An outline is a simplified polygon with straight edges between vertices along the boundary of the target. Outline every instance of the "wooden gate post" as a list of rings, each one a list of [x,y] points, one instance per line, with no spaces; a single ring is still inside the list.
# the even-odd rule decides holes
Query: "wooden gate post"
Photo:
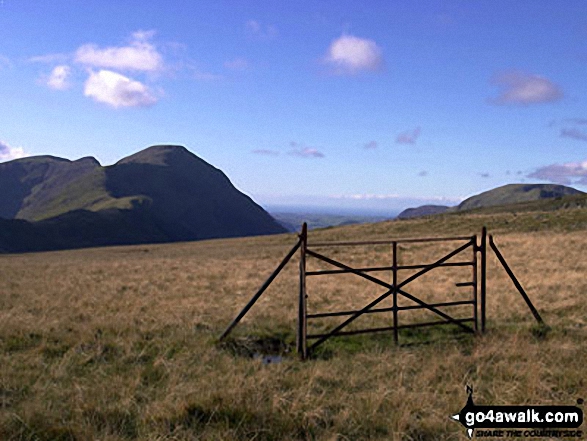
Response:
[[[477,251],[478,253],[477,244],[477,234],[472,237],[473,246],[472,275],[472,285],[473,307],[474,327],[477,334],[479,331],[479,317],[478,311],[479,307],[478,296],[478,266]]]
[[[483,226],[482,231],[480,248],[481,256],[481,310],[481,332],[484,333],[486,326],[486,273],[487,241],[487,230],[485,226]]]
[[[398,292],[397,289],[398,279],[397,274],[398,276],[397,261],[398,263],[397,254],[397,243],[395,240],[392,244],[392,250],[393,254],[392,259],[392,267],[393,277],[392,281],[393,289],[393,323],[394,341],[397,346],[399,341],[398,330],[398,306],[397,297]]]
[[[307,356],[307,305],[306,282],[306,262],[307,240],[307,225],[304,221],[300,237],[300,251],[299,284],[299,304],[297,342],[297,350],[299,355],[302,360],[305,360]]]

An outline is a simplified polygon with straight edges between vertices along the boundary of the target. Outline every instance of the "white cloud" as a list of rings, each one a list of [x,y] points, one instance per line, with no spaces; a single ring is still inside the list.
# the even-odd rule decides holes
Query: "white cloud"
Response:
[[[587,185],[587,160],[579,162],[560,164],[553,164],[542,167],[527,176],[529,178],[535,178],[561,184],[570,185],[574,183],[583,185]]]
[[[343,35],[332,42],[324,60],[335,68],[335,73],[340,74],[348,73],[353,74],[363,71],[375,71],[380,69],[383,64],[382,52],[380,48],[373,40],[360,38],[350,35]]]
[[[0,140],[0,161],[9,161],[15,159],[23,158],[24,157],[29,156],[22,147],[13,147],[6,143]]]
[[[396,137],[396,143],[403,144],[415,144],[421,133],[421,129],[422,128],[418,127],[412,131],[407,131],[400,134]]]
[[[51,73],[46,82],[47,86],[53,89],[58,90],[63,90],[67,89],[70,85],[68,79],[71,73],[71,68],[66,65],[59,65],[54,68]]]
[[[104,103],[115,108],[124,107],[142,107],[151,105],[157,102],[157,99],[148,87],[138,81],[133,80],[127,77],[112,71],[106,70],[101,70],[98,72],[90,72],[90,75],[85,84],[84,91],[84,95],[93,99],[98,102]]]
[[[559,101],[564,95],[560,87],[548,79],[538,75],[513,71],[500,74],[493,77],[491,82],[499,87],[501,91],[498,97],[490,100],[491,103],[500,105],[509,104],[527,105]]]
[[[94,44],[87,44],[78,48],[75,54],[75,61],[81,64],[89,66],[124,70],[147,71],[151,72],[161,70],[164,65],[163,58],[157,49],[150,41],[154,34],[154,31],[138,31],[132,34],[132,38],[130,44],[126,46],[100,48]]]

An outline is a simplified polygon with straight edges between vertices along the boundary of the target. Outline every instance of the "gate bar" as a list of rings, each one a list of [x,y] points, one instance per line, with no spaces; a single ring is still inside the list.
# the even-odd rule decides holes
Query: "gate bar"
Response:
[[[422,238],[410,238],[390,240],[361,241],[337,242],[322,242],[312,243],[307,246],[323,247],[326,246],[342,246],[365,245],[376,245],[380,244],[382,245],[391,244],[394,242],[400,243],[417,242],[451,241],[460,241],[464,240],[468,241],[472,238],[469,236],[458,236],[454,237],[444,237]]]
[[[494,242],[492,235],[489,235],[489,243],[503,267],[519,292],[522,296],[533,315],[539,324],[544,325],[544,322],[525,291],[517,279]]]
[[[307,319],[329,317],[348,316],[360,311],[361,310],[351,310],[347,311],[342,311],[307,314]],[[459,306],[463,305],[474,304],[474,300],[460,300],[462,301],[457,301],[426,304],[429,306],[436,307]],[[394,310],[393,306],[384,308],[373,308],[364,312],[364,314],[378,313],[385,312],[390,312]],[[425,309],[428,306],[416,305],[410,305],[406,306],[398,306],[397,310]]]
[[[354,335],[359,334],[379,332],[392,330],[396,327],[390,327],[372,328],[366,329],[346,331],[342,331],[336,334],[337,336]],[[402,325],[397,326],[398,329],[402,329],[417,328],[422,327],[439,325],[446,324],[454,324],[446,321],[436,321],[432,322],[418,323]],[[308,339],[312,339],[321,338],[329,334],[308,334]],[[472,318],[467,318],[465,319],[456,319],[455,321],[459,323],[472,322],[475,320]]]
[[[306,276],[323,275],[336,274],[349,273],[353,271],[338,269],[340,270],[327,270],[307,271]],[[393,270],[393,266],[387,266],[385,267],[377,267],[355,268],[357,270],[363,272],[374,272],[389,271]],[[436,266],[441,267],[451,267],[470,266],[474,264],[474,262],[447,262]],[[426,268],[432,264],[421,264],[419,265],[398,265],[396,270],[404,270],[419,269]]]
[[[240,321],[246,314],[268,287],[276,277],[289,261],[301,245],[302,239],[300,238],[295,245],[285,257],[279,265],[269,277],[254,296],[251,299],[243,309],[237,316],[230,324],[219,338],[220,341],[224,339]]]

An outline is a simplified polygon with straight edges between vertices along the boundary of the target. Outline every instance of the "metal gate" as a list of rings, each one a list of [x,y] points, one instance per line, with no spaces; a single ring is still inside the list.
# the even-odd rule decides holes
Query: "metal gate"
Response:
[[[399,343],[399,330],[447,324],[452,324],[469,333],[485,332],[486,311],[487,230],[484,226],[480,235],[449,237],[417,238],[374,241],[344,242],[326,242],[308,243],[307,226],[304,222],[298,241],[254,296],[220,336],[220,341],[226,337],[255,303],[299,249],[300,250],[297,334],[297,350],[301,358],[305,359],[320,345],[332,337],[387,331],[393,331],[394,342]],[[378,286],[386,288],[385,292],[360,309],[328,312],[308,313],[308,305],[307,278],[334,274],[353,274]],[[454,283],[458,287],[470,287],[470,295],[460,300],[444,302],[427,302],[409,292],[408,285],[433,270],[442,267],[471,267],[470,280]],[[384,245],[390,247],[391,266],[353,267],[320,253],[317,249],[325,248],[361,246],[364,245]],[[399,244],[432,242],[458,243],[455,248],[433,262],[407,265],[398,265]],[[392,326],[347,330],[345,328],[364,314],[381,314],[391,312]],[[491,235],[489,235],[489,244],[501,264],[524,299],[537,321],[544,326],[542,319],[496,246]],[[399,312],[408,310],[427,310],[439,317],[438,321],[401,324]],[[308,334],[308,320],[327,317],[348,317],[325,333]],[[457,318],[445,312],[447,307],[470,305],[470,316]],[[334,268],[308,271],[308,257],[324,262]],[[370,274],[383,272],[391,275],[391,283]],[[392,307],[376,307],[387,298],[392,298]],[[413,303],[409,305],[399,305],[398,298],[408,299]],[[404,278],[400,275],[406,270],[416,270],[416,272]],[[451,260],[458,255],[460,260]]]
[[[307,231],[304,227],[300,236],[301,243],[299,309],[297,344],[300,355],[305,358],[317,347],[332,337],[387,331],[393,331],[394,342],[399,343],[399,329],[417,328],[442,324],[454,324],[466,332],[475,333],[479,328],[479,309],[481,318],[481,330],[485,329],[486,248],[485,243],[486,229],[482,233],[481,244],[477,245],[477,236],[398,239],[394,240],[350,242],[330,242],[308,243]],[[360,309],[330,312],[308,313],[307,302],[307,277],[351,273],[388,290]],[[456,283],[456,287],[471,287],[470,296],[458,301],[429,303],[408,292],[408,285],[434,269],[443,267],[471,267],[471,280]],[[391,266],[364,267],[356,268],[341,262],[316,251],[316,248],[351,247],[368,245],[389,245]],[[399,244],[414,243],[429,243],[432,242],[458,243],[455,248],[433,262],[408,265],[399,265]],[[344,329],[363,314],[381,314],[391,312],[393,319],[392,326],[349,330]],[[441,319],[432,322],[401,324],[399,320],[399,311],[424,309],[433,313]],[[328,332],[319,334],[307,334],[308,320],[326,317],[348,317]],[[471,317],[456,318],[445,311],[447,307],[471,305]],[[308,256],[327,263],[336,269],[307,271]],[[391,284],[379,277],[374,277],[372,273],[391,273]],[[403,306],[399,306],[398,297],[409,299],[413,304]],[[392,307],[376,307],[388,298],[392,298]],[[401,275],[406,270],[418,270],[414,274],[402,279]],[[478,273],[479,259],[481,263],[480,287],[478,287]],[[462,259],[457,261],[452,260],[457,256]],[[309,346],[310,340],[316,340]],[[466,254],[466,259],[461,257]],[[479,288],[481,292],[479,300]]]

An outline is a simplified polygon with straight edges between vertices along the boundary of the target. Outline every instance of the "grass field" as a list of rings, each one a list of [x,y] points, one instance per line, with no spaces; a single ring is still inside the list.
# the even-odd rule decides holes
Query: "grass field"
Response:
[[[587,309],[586,208],[547,212],[456,214],[420,219],[310,231],[310,241],[383,239],[406,237],[478,234],[485,224],[550,328],[549,333],[539,332],[526,306],[493,256],[488,263],[488,333],[475,338],[446,327],[400,333],[400,347],[395,346],[389,332],[335,339],[323,344],[312,359],[301,363],[294,354],[298,275],[296,259],[286,268],[224,344],[216,339],[296,241],[295,234],[177,244],[119,247],[33,254],[0,256],[0,439],[13,440],[294,440],[457,440],[466,439],[464,428],[448,418],[466,403],[465,384],[474,385],[476,404],[576,404],[577,398],[587,398]],[[309,311],[331,311],[364,305],[384,291],[349,275],[309,280]],[[466,298],[471,289],[454,287],[454,282],[470,280],[469,272],[438,270],[411,288],[425,300]],[[358,265],[389,265],[390,253],[384,246],[328,252],[330,256]],[[442,256],[442,246],[402,245],[402,263],[430,261]],[[390,316],[373,315],[357,320],[356,326],[389,324]],[[264,364],[255,354],[282,354],[281,363]],[[312,323],[314,330],[325,330],[337,320]],[[416,321],[431,317],[405,313],[399,320]],[[322,267],[310,260],[311,268]]]

